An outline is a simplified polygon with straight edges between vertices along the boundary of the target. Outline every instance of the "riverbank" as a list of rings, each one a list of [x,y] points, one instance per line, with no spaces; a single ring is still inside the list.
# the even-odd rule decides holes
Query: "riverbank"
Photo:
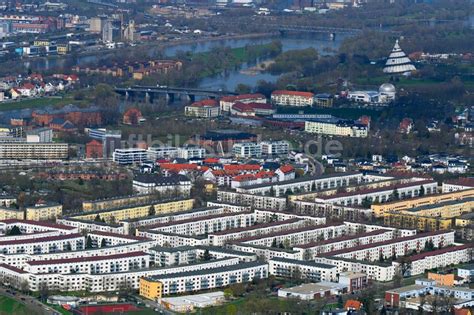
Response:
[[[266,60],[262,62],[261,62],[257,65],[246,69],[240,70],[240,73],[245,75],[254,76],[255,76],[261,73],[265,72],[268,67],[275,62],[274,59],[270,59],[272,60]]]
[[[230,35],[215,37],[207,37],[188,39],[173,41],[165,41],[147,42],[139,44],[135,46],[128,46],[120,48],[110,49],[105,48],[92,51],[83,51],[66,55],[54,55],[48,56],[26,57],[21,59],[24,61],[32,61],[32,62],[40,60],[44,61],[51,60],[57,60],[70,58],[87,57],[98,57],[98,60],[107,58],[107,55],[132,50],[140,50],[144,48],[156,48],[163,50],[167,48],[185,45],[191,45],[209,42],[214,42],[230,40],[252,39],[277,37],[279,33],[257,33],[253,34]]]

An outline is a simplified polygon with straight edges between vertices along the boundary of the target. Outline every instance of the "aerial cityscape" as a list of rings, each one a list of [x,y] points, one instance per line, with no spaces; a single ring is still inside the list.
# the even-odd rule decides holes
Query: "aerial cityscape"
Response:
[[[339,315],[474,314],[474,0],[0,0],[0,315],[206,314]]]

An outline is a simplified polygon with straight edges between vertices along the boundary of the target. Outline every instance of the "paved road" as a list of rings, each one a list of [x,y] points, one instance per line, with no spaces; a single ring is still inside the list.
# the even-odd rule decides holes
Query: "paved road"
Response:
[[[309,173],[314,176],[319,176],[323,174],[325,170],[323,165],[312,156],[308,154],[305,154],[305,157],[307,157],[309,161]]]
[[[59,314],[58,312],[30,296],[22,294],[16,291],[2,287],[0,287],[0,294],[14,299],[24,305],[30,310],[36,311],[31,314],[52,315]],[[7,292],[7,290],[10,291],[11,292]]]

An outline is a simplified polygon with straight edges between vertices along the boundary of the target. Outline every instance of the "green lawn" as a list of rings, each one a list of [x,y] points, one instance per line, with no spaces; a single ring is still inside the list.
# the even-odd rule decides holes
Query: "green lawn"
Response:
[[[0,103],[0,111],[18,110],[22,109],[33,108],[39,108],[49,106],[54,106],[65,105],[71,103],[73,99],[66,97],[67,98],[47,97],[42,98],[32,99],[26,99],[13,102]]]
[[[0,298],[0,314],[5,314],[26,315],[30,315],[31,313],[29,309],[23,304],[9,297],[1,295]]]

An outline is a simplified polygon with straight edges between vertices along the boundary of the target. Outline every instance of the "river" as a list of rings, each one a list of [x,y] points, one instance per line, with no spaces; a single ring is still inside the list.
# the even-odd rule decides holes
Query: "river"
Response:
[[[186,52],[205,52],[216,47],[229,47],[234,48],[267,43],[276,40],[281,41],[283,51],[298,49],[313,48],[317,49],[322,54],[332,54],[331,50],[336,50],[345,37],[344,35],[338,35],[335,40],[329,40],[329,35],[320,35],[300,37],[291,35],[282,37],[251,38],[239,39],[211,40],[189,44],[185,44],[163,47],[159,45],[147,49],[151,58],[159,52],[162,51],[164,55],[171,58],[181,51]],[[240,69],[228,71],[219,75],[202,80],[200,86],[204,88],[229,90],[233,91],[239,83],[244,83],[253,86],[260,80],[264,80],[274,82],[279,77],[266,73],[248,74],[244,74],[239,70],[244,70],[256,64],[243,64]],[[56,69],[66,69],[75,66],[94,65],[107,58],[107,51],[93,55],[71,56],[64,57],[31,59],[24,62],[25,67],[29,68],[33,71],[42,71]]]

